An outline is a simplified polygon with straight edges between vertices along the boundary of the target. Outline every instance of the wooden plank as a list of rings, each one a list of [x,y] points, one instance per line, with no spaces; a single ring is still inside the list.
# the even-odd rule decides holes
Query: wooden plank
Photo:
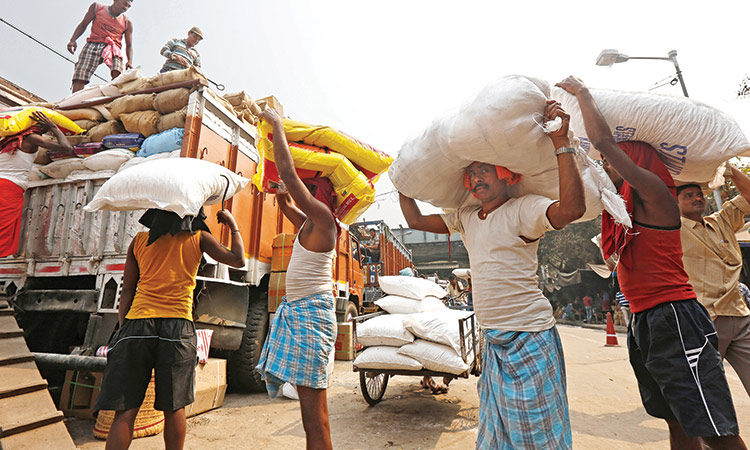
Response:
[[[6,436],[9,430],[20,429],[24,431],[32,428],[22,428],[26,426],[41,423],[43,424],[52,417],[63,417],[63,413],[57,410],[48,391],[42,390],[0,399],[0,427],[2,427],[2,434]]]
[[[41,382],[43,379],[40,374],[34,361],[29,361],[21,363],[3,366],[0,366],[0,387],[6,387],[21,384],[28,384]]]
[[[0,399],[2,399],[14,396],[21,395],[46,389],[48,385],[46,380],[42,380],[36,382],[16,384],[7,386],[3,385],[0,385]]]
[[[64,419],[62,412],[58,411],[48,412],[44,414],[36,414],[34,421],[20,421],[3,425],[2,429],[0,432],[0,438],[4,438],[16,434],[32,430],[63,421]]]
[[[50,425],[24,432],[11,435],[11,436],[0,439],[0,444],[3,450],[35,450],[39,449],[72,450],[76,448],[74,443],[68,432],[66,427],[63,422],[57,422]]]

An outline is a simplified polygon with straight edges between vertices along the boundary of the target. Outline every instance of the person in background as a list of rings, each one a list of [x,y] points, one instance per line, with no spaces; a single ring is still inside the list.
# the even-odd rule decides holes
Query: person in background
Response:
[[[116,78],[123,70],[123,60],[121,55],[122,41],[123,35],[125,39],[127,61],[125,65],[126,70],[132,68],[133,53],[132,42],[133,23],[123,14],[132,6],[132,0],[114,0],[111,6],[107,6],[97,3],[92,3],[67,44],[67,50],[74,55],[77,48],[77,39],[83,34],[90,23],[92,24],[91,32],[80,54],[75,67],[72,84],[72,92],[80,91],[89,82],[91,77],[99,66],[105,61],[104,54],[108,50],[111,56],[112,65],[110,66],[112,79]]]
[[[630,326],[629,325],[632,314],[629,302],[621,291],[618,291],[615,296],[615,298],[623,314],[626,325]]]
[[[629,302],[634,314],[628,329],[628,349],[630,362],[636,376],[643,404],[648,414],[668,422],[671,449],[731,448],[744,449],[728,384],[724,372],[715,329],[707,311],[697,300],[683,265],[683,254],[680,233],[681,222],[674,181],[653,147],[641,141],[616,142],[590,91],[578,78],[568,77],[557,85],[576,97],[587,135],[604,160],[603,168],[625,201],[633,223],[632,229],[619,224],[605,211],[602,218],[602,246],[605,262],[614,254],[619,255],[617,270],[619,285]]]
[[[232,238],[231,249],[224,248],[209,231],[202,208],[198,215],[181,218],[177,213],[150,208],[139,221],[150,231],[137,233],[128,247],[118,314],[120,327],[112,338],[100,392],[95,405],[95,410],[115,410],[115,416],[107,438],[106,449],[126,449],[131,445],[135,420],[153,373],[155,380],[155,409],[163,411],[165,416],[164,439],[166,449],[183,449],[186,432],[185,406],[194,403],[194,382],[197,359],[195,327],[192,319],[193,297],[198,269],[204,252],[218,262],[235,267],[245,267],[244,246],[236,221],[227,210],[217,212],[217,221],[229,228]]]
[[[586,323],[591,323],[592,316],[593,310],[593,301],[591,297],[587,295],[583,297],[583,303],[585,308],[586,314]]]
[[[457,299],[464,291],[464,289],[457,278],[455,274],[449,274],[449,283],[447,288],[449,297],[453,299]]]
[[[750,311],[743,299],[738,285],[743,265],[742,255],[735,234],[745,225],[744,218],[750,211],[750,178],[735,167],[730,166],[732,180],[740,195],[725,203],[720,211],[704,217],[705,201],[701,187],[696,184],[688,184],[677,187],[677,196],[682,222],[681,234],[684,266],[699,301],[709,312],[718,336],[720,354],[732,365],[750,396]]]
[[[606,316],[607,312],[612,312],[612,307],[610,299],[608,293],[607,294],[606,291],[602,293],[601,300],[601,304],[602,314]]]
[[[561,128],[548,134],[551,141],[549,157],[556,159],[559,170],[559,202],[537,195],[511,197],[509,188],[522,178],[504,167],[474,161],[465,170],[464,185],[480,201],[480,205],[465,206],[447,214],[423,215],[414,199],[400,193],[400,205],[408,225],[413,229],[442,234],[460,233],[469,255],[473,281],[476,289],[475,306],[476,318],[484,335],[483,370],[477,386],[480,399],[477,449],[516,448],[543,448],[566,449],[572,446],[563,352],[551,305],[537,285],[537,252],[539,241],[548,230],[561,229],[584,214],[585,202],[582,182],[574,149],[568,137],[569,116],[556,101],[548,100],[544,112],[545,120],[562,119]]]
[[[200,56],[198,52],[195,48],[199,42],[203,39],[203,32],[197,27],[192,27],[189,31],[187,37],[183,39],[174,38],[169,40],[161,49],[160,54],[167,59],[160,71],[161,74],[169,71],[186,69],[192,66],[199,68],[201,67]]]
[[[333,291],[332,266],[336,252],[335,247],[340,229],[334,215],[336,195],[331,181],[326,178],[309,178],[302,181],[296,173],[286,138],[282,119],[273,109],[267,108],[259,117],[273,125],[273,153],[278,172],[288,192],[277,196],[281,210],[299,231],[294,242],[286,278],[286,296],[276,311],[257,368],[265,382],[270,397],[276,397],[282,384],[287,382],[297,387],[308,449],[332,449],[327,399],[328,376],[326,368],[336,340],[337,329]]]
[[[75,152],[60,129],[43,113],[36,110],[31,117],[37,122],[35,126],[16,135],[0,138],[0,257],[5,257],[16,253],[18,249],[23,211],[24,193],[28,186],[30,172],[40,146],[49,150],[61,151],[75,157]],[[55,137],[55,141],[43,137],[43,133],[52,133]]]

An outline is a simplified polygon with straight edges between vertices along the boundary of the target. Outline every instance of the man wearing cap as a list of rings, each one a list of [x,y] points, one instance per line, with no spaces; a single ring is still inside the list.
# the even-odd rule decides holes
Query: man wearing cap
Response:
[[[167,59],[160,71],[162,73],[174,70],[180,70],[189,68],[190,66],[201,67],[199,54],[195,47],[203,38],[203,32],[197,27],[192,27],[189,31],[187,38],[183,39],[174,38],[168,41],[163,47],[159,53]]]
[[[701,187],[696,184],[688,184],[677,187],[677,196],[682,222],[681,233],[684,266],[698,299],[710,314],[717,332],[720,356],[727,359],[739,376],[746,390],[750,396],[750,310],[744,301],[739,288],[739,280],[742,269],[742,256],[735,235],[744,225],[744,216],[750,213],[750,178],[737,169],[731,166],[732,181],[740,194],[724,204],[722,210],[702,218],[706,203]]]
[[[414,200],[400,193],[400,205],[408,225],[413,229],[443,234],[460,232],[469,254],[474,290],[474,311],[485,338],[482,374],[477,387],[480,399],[477,449],[516,448],[543,448],[566,449],[573,448],[566,391],[566,380],[562,347],[550,302],[538,287],[537,272],[537,251],[540,238],[548,231],[559,229],[581,217],[585,210],[584,192],[575,152],[568,137],[569,116],[556,101],[548,100],[545,112],[546,120],[562,118],[562,128],[548,134],[555,150],[550,149],[550,158],[556,158],[558,163],[560,200],[556,201],[537,195],[511,197],[509,187],[522,177],[506,168],[476,161],[466,168],[464,184],[482,204],[462,207],[448,214],[423,215]]]

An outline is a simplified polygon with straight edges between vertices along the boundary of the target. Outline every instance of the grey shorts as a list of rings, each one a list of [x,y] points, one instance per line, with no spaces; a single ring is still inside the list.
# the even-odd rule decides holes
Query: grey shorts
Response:
[[[101,391],[95,406],[95,410],[110,410],[121,411],[140,407],[151,379],[152,369],[155,373],[155,409],[163,411],[175,411],[194,402],[194,379],[197,360],[195,328],[193,322],[185,319],[167,318],[126,320],[112,339],[103,378]]]

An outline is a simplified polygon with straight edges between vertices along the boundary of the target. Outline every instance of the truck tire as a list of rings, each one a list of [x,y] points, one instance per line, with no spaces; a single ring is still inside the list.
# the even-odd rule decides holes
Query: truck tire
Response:
[[[337,321],[341,323],[348,322],[352,322],[353,318],[358,316],[358,310],[357,306],[354,302],[350,301],[347,304],[346,309],[342,312],[337,312]]]
[[[233,390],[244,392],[265,392],[265,385],[256,369],[263,347],[267,335],[269,315],[267,310],[268,306],[267,289],[262,286],[260,289],[255,290],[256,295],[251,295],[246,324],[240,348],[232,353],[228,363],[228,381]]]

